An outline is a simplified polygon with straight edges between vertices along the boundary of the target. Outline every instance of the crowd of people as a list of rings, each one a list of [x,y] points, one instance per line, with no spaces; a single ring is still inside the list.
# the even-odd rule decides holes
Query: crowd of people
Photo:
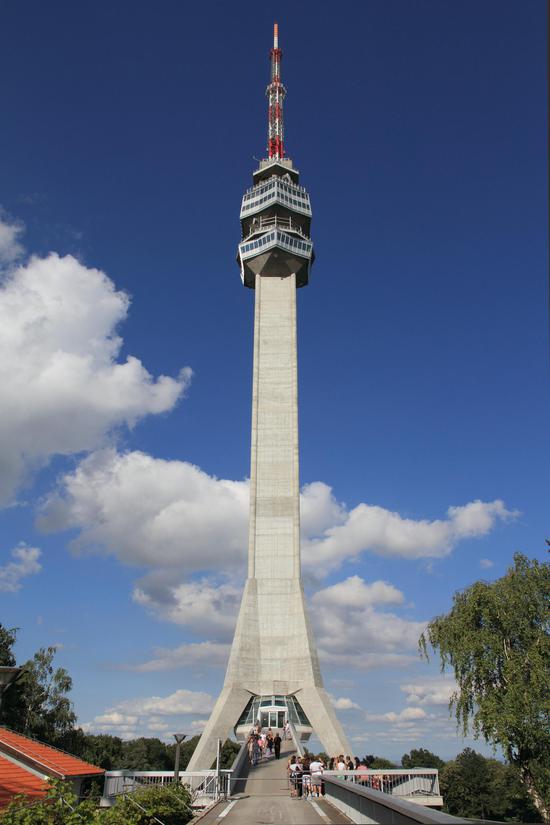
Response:
[[[340,755],[330,758],[326,764],[320,756],[308,755],[301,757],[294,753],[287,760],[287,773],[292,798],[307,798],[311,796],[324,796],[324,772],[328,771],[337,778],[349,779],[349,771],[353,771],[353,781],[378,790],[382,790],[380,776],[370,772],[366,762],[349,756]],[[250,763],[255,768],[261,761],[274,757],[279,760],[283,740],[292,738],[290,726],[287,721],[280,733],[271,729],[263,730],[259,723],[250,733],[247,744]]]
[[[251,733],[248,739],[248,748],[249,760],[252,766],[256,766],[263,760],[273,756],[277,759],[280,759],[281,744],[284,739],[290,738],[290,726],[286,723],[282,731],[282,738],[278,730],[274,734],[271,728],[264,732],[258,724]]]

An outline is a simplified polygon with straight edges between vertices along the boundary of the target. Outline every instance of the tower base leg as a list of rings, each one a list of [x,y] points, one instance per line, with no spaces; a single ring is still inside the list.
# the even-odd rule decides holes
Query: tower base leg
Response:
[[[223,744],[232,730],[247,704],[251,695],[247,690],[236,687],[224,687],[220,694],[204,730],[187,767],[188,771],[209,770],[216,758],[217,752],[217,740],[221,739]]]
[[[328,756],[347,755],[352,756],[350,745],[342,727],[336,716],[334,709],[324,688],[313,685],[304,688],[297,692],[296,697],[309,720],[313,730],[320,740]]]

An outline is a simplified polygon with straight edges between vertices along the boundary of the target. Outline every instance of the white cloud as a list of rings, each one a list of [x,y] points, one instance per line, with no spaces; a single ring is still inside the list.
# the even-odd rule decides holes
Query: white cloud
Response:
[[[180,689],[165,697],[155,696],[125,700],[117,704],[113,710],[118,710],[140,716],[154,715],[159,716],[169,716],[187,714],[195,714],[208,715],[213,707],[214,701],[211,695],[203,692],[198,692]]]
[[[353,667],[363,669],[384,666],[402,666],[414,660],[419,638],[427,623],[406,619],[379,607],[404,604],[404,596],[398,589],[383,581],[368,583],[358,576],[354,576],[316,592],[311,599],[311,611],[319,647],[319,655],[324,662],[340,667]]]
[[[360,577],[355,575],[317,592],[316,601],[328,607],[331,606],[362,609],[370,605],[401,604],[405,601],[403,594],[391,584],[383,581],[376,581],[369,584]]]
[[[489,569],[494,566],[494,562],[491,560],[486,558],[482,558],[480,561],[480,567],[483,569]]]
[[[117,711],[112,711],[95,717],[96,724],[100,726],[121,727],[133,727],[137,724],[139,716],[121,713]]]
[[[81,725],[85,732],[96,733],[109,733],[125,739],[130,739],[140,735],[163,733],[169,730],[171,724],[167,718],[192,715],[207,717],[213,708],[214,702],[211,694],[180,689],[165,697],[157,696],[124,700],[97,716],[91,721]],[[194,729],[193,721],[189,721],[189,725]]]
[[[10,222],[3,218],[0,212],[0,266],[11,264],[19,257],[23,254],[23,248],[19,242],[18,239],[23,230],[22,224],[15,222]]]
[[[351,668],[365,670],[382,667],[403,667],[418,660],[417,646],[419,636],[425,628],[425,622],[411,621],[385,609],[389,606],[401,606],[405,598],[398,589],[383,581],[367,582],[355,575],[347,579],[316,592],[310,602],[310,613],[318,644],[319,656],[322,662],[344,672]],[[183,624],[198,633],[212,633],[219,640],[187,644],[172,649],[158,648],[149,660],[126,668],[141,671],[161,671],[184,667],[205,667],[226,666],[242,590],[231,584],[205,579],[169,586],[165,577],[153,575],[146,583],[148,590],[138,589],[133,597],[162,618]]]
[[[452,695],[456,688],[456,684],[453,678],[439,677],[435,677],[430,679],[407,684],[400,685],[400,690],[406,694],[406,702],[424,706],[448,705]]]
[[[360,706],[347,697],[343,697],[337,698],[330,694],[329,695],[330,701],[335,709],[339,710],[343,710],[360,709]]]
[[[38,525],[47,530],[79,528],[81,532],[74,545],[78,549],[89,549],[112,553],[126,563],[168,567],[177,566],[186,572],[218,568],[223,561],[229,570],[235,563],[244,562],[247,532],[248,486],[246,482],[237,482],[211,477],[195,466],[186,462],[157,459],[138,451],[121,454],[111,448],[92,454],[81,462],[74,472],[64,475],[59,495],[49,497]]]
[[[490,502],[473,501],[463,506],[448,507],[447,519],[425,520],[414,520],[378,506],[362,503],[344,514],[339,510],[338,523],[325,528],[320,536],[307,538],[303,545],[304,564],[324,572],[334,569],[346,560],[354,559],[367,550],[383,556],[396,556],[411,559],[445,557],[461,539],[483,536],[492,529],[498,520],[506,520],[514,517],[518,514],[508,510],[501,500]]]
[[[185,368],[176,379],[161,375],[155,380],[136,357],[129,356],[123,361],[118,361],[122,342],[115,329],[128,316],[129,298],[125,293],[116,290],[111,280],[100,270],[87,267],[70,255],[63,257],[51,252],[46,258],[32,257],[22,265],[11,268],[0,285],[0,383],[2,387],[2,415],[0,419],[0,503],[10,503],[18,487],[29,475],[55,455],[68,455],[98,448],[109,434],[122,425],[133,426],[142,416],[171,410],[190,381],[191,371]],[[13,260],[17,252],[17,227],[0,222],[0,254]]]
[[[46,530],[78,529],[80,533],[73,545],[77,548],[112,553],[124,562],[162,568],[177,567],[184,573],[212,570],[228,574],[241,570],[246,556],[249,490],[248,482],[219,479],[186,462],[156,459],[142,452],[119,453],[112,448],[91,454],[60,480],[58,491],[46,500],[39,525]],[[329,487],[321,482],[305,485],[301,495],[303,564],[306,573],[320,579],[342,564],[366,551],[412,559],[446,556],[461,538],[485,534],[498,520],[514,517],[501,502],[472,502],[461,507],[450,507],[448,519],[431,521],[406,519],[383,508],[363,503],[349,511],[335,500]],[[395,594],[390,585],[379,583],[390,601]]]
[[[382,721],[389,722],[393,724],[398,723],[409,723],[420,719],[424,719],[429,715],[422,708],[416,707],[409,707],[397,712],[392,711],[381,714],[377,714],[367,713],[365,718],[369,721]]]
[[[11,550],[11,556],[13,560],[4,565],[0,566],[0,591],[7,592],[17,592],[21,587],[21,580],[26,577],[39,573],[42,567],[38,560],[41,555],[41,550],[35,547],[29,547],[24,544],[23,543]]]
[[[152,575],[141,580],[140,585],[135,590],[133,596],[134,601],[144,606],[163,619],[189,627],[205,635],[214,635],[218,638],[231,639],[241,599],[242,587],[237,587],[229,583],[221,583],[204,579],[170,585],[165,576]],[[197,656],[197,646],[188,646],[188,651],[192,648]]]
[[[153,658],[143,663],[133,666],[126,666],[125,669],[141,672],[151,672],[172,670],[185,667],[189,668],[197,666],[226,666],[230,650],[230,644],[208,641],[198,643],[184,644],[174,649],[164,648],[155,649]]]
[[[206,719],[199,719],[191,721],[190,726],[191,730],[195,733],[202,733],[206,725],[207,721]]]

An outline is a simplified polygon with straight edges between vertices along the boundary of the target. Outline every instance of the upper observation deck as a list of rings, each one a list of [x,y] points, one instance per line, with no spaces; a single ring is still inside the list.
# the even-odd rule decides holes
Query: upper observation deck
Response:
[[[271,178],[252,187],[244,194],[240,215],[241,220],[246,217],[259,214],[275,204],[311,218],[312,213],[309,196],[305,188],[289,180],[273,175]]]

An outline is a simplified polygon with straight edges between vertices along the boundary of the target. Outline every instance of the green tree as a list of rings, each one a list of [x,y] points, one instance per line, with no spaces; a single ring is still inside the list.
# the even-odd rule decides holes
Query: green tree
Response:
[[[473,818],[480,817],[502,821],[539,822],[540,816],[532,804],[515,768],[493,759],[489,759],[467,747],[457,758],[446,763],[440,773],[440,787],[446,811],[454,815]]]
[[[28,798],[21,796],[15,797],[7,808],[0,815],[0,822],[4,825],[90,825],[100,822],[100,814],[94,801],[85,801],[80,804],[69,784],[58,780],[51,780],[45,799],[29,804]]]
[[[5,692],[1,711],[3,723],[14,730],[54,745],[59,744],[60,740],[73,730],[76,719],[71,702],[68,696],[72,688],[72,681],[65,668],[55,668],[53,662],[56,651],[56,647],[40,648],[23,666],[22,676]],[[16,663],[13,650],[17,635],[17,628],[8,629],[0,625],[0,664],[12,666]]]
[[[446,764],[440,775],[440,787],[446,810],[453,814],[471,818],[489,818],[493,813],[492,801],[493,797],[492,777],[487,760],[480,754],[467,747],[455,760]]]
[[[366,763],[370,769],[378,770],[385,769],[393,769],[395,766],[394,762],[383,757],[370,755],[366,757],[367,762]]]
[[[165,825],[183,825],[193,818],[190,793],[187,788],[181,784],[175,784],[168,786],[148,786],[124,797],[119,797],[113,807],[108,810],[100,820],[101,825],[150,825],[154,822],[153,816],[158,818]]]
[[[405,768],[420,768],[424,767],[429,768],[442,769],[445,763],[442,759],[428,750],[423,748],[418,749],[413,749],[408,753],[404,754],[401,760],[401,765]]]
[[[32,659],[25,664],[23,673],[17,684],[22,693],[22,698],[25,708],[24,721],[22,729],[23,733],[56,745],[61,738],[74,728],[76,718],[71,701],[67,694],[72,690],[72,680],[65,668],[55,668],[53,662],[56,651],[56,647],[40,648]]]
[[[550,822],[550,689],[550,566],[516,553],[513,567],[501,578],[491,583],[479,581],[454,596],[450,612],[431,621],[420,639],[421,648],[426,656],[428,643],[439,652],[442,671],[448,666],[453,668],[458,688],[451,700],[458,723],[465,734],[472,727],[474,735],[502,748],[509,763],[515,767],[533,802],[545,822]]]

